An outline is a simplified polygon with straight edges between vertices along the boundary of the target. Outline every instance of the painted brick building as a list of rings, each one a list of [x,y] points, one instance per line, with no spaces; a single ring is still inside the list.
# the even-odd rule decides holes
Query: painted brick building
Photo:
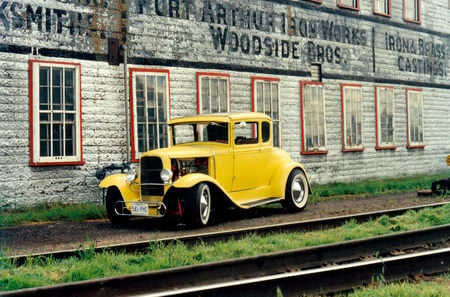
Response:
[[[138,160],[140,152],[168,144],[166,124],[168,118],[210,112],[262,111],[275,119],[276,143],[305,165],[313,183],[443,172],[449,171],[444,159],[450,152],[450,4],[448,0],[312,0],[308,1],[164,0],[9,0],[0,2],[0,165],[3,173],[0,179],[0,208],[7,208],[45,202],[101,202],[101,190],[97,188],[96,170],[108,165]]]

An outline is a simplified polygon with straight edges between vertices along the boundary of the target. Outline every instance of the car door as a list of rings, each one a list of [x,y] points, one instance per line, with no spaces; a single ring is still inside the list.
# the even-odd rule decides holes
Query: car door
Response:
[[[254,121],[250,122],[238,122],[234,124],[234,170],[232,191],[240,191],[253,190],[257,188],[266,186],[269,184],[271,176],[270,172],[271,162],[270,156],[272,151],[270,146],[265,145],[261,138],[261,130],[260,128],[261,122]],[[250,199],[251,197],[246,197]]]

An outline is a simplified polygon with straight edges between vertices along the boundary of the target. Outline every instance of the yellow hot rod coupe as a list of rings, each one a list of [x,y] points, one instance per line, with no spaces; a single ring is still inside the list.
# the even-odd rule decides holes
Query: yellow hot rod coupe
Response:
[[[273,146],[273,134],[271,118],[261,113],[246,113],[214,114],[175,118],[169,121],[169,133],[171,142],[168,148],[155,149],[142,154],[140,158],[138,174],[131,172],[110,175],[101,181],[100,187],[106,189],[106,209],[111,223],[122,223],[134,216],[161,217],[175,217],[191,225],[199,227],[207,225],[210,220],[211,213],[232,206],[245,209],[279,201],[287,210],[301,210],[305,207],[311,190],[307,175],[302,165],[292,160],[287,153]]]

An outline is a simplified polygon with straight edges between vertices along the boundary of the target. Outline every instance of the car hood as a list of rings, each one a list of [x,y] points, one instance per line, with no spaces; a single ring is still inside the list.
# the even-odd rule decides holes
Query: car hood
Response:
[[[205,157],[212,157],[218,153],[228,151],[229,147],[222,145],[212,145],[208,146],[203,144],[204,145],[192,145],[182,144],[184,145],[173,146],[175,147],[157,149],[147,152],[141,155],[141,157],[156,156],[166,156],[171,159],[182,158]]]

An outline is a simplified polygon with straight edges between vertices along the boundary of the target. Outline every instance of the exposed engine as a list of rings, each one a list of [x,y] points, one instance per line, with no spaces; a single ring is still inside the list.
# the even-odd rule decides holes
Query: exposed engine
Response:
[[[171,169],[173,173],[172,181],[175,182],[179,178],[187,174],[192,173],[201,173],[208,174],[208,158],[204,157],[203,158],[183,159],[180,160],[174,159],[171,160]]]

